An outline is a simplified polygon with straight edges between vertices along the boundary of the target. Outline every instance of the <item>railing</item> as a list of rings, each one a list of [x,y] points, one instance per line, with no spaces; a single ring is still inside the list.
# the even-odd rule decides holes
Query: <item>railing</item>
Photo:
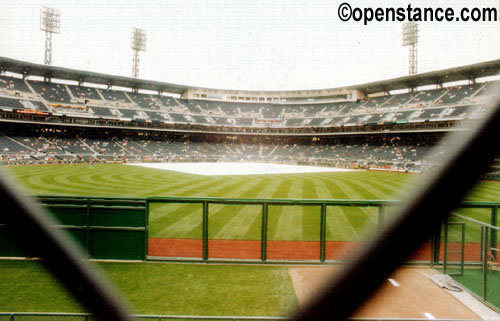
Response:
[[[456,213],[451,213],[450,218],[455,223],[459,221],[481,227],[480,228],[480,246],[477,250],[481,253],[475,256],[478,258],[476,262],[467,262],[470,263],[478,263],[482,271],[482,280],[480,293],[476,293],[483,301],[488,302],[489,298],[488,293],[488,273],[495,270],[500,272],[499,265],[500,267],[498,255],[500,251],[497,247],[498,246],[497,239],[497,234],[500,230],[500,227],[496,226],[496,220],[497,206],[491,211],[496,215],[492,215],[492,224],[485,223]],[[461,267],[461,273],[455,275],[460,276],[464,275],[464,270],[463,266],[465,263],[462,258]],[[446,272],[446,262],[444,267]],[[463,285],[467,287],[467,283]]]
[[[210,205],[247,205],[260,206],[261,226],[260,245],[261,243],[260,256],[260,260],[255,260],[228,258],[230,262],[253,263],[280,263],[284,264],[309,263],[323,263],[336,260],[327,260],[326,255],[326,245],[327,207],[370,207],[378,209],[378,229],[382,228],[386,220],[386,212],[388,207],[394,207],[401,203],[400,201],[388,200],[336,200],[314,199],[252,199],[230,198],[195,197],[148,197],[147,201],[149,213],[152,213],[151,204],[176,204],[180,203],[189,204],[199,204],[202,208],[202,226],[201,230],[202,252],[201,258],[177,258],[161,257],[160,259],[166,261],[170,260],[192,262],[200,261],[209,262],[227,262],[227,260],[218,260],[209,256],[209,229]],[[319,228],[319,251],[317,260],[273,260],[268,257],[269,206],[309,206],[319,208],[320,221]],[[480,208],[491,209],[491,220],[492,224],[496,224],[497,216],[497,210],[500,206],[500,202],[461,202],[459,207],[464,208]],[[432,241],[430,264],[440,264],[439,254],[441,241],[434,238]],[[148,259],[158,259],[153,256],[149,256]]]
[[[237,205],[248,205],[261,206],[261,248],[260,263],[274,263],[275,261],[268,260],[267,253],[268,234],[269,206],[311,206],[320,208],[320,241],[319,262],[326,262],[326,257],[325,253],[326,245],[326,229],[327,207],[333,206],[356,207],[374,207],[378,208],[378,219],[379,225],[383,225],[386,207],[396,205],[398,201],[376,200],[331,200],[309,199],[255,199],[223,198],[197,197],[147,197],[148,208],[152,204],[168,204],[177,203],[198,204],[202,204],[202,261],[209,261],[209,237],[208,233],[209,219],[209,206],[212,204]],[[296,261],[291,260],[287,260],[286,263],[296,263]],[[242,262],[248,263],[248,259]],[[307,261],[299,261],[304,264]]]

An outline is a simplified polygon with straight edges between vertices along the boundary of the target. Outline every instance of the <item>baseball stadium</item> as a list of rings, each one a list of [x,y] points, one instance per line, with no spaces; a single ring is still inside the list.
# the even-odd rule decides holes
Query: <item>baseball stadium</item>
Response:
[[[214,86],[183,85],[139,76],[139,55],[146,50],[146,30],[132,29],[132,76],[105,72],[52,62],[52,35],[56,43],[64,13],[55,8],[37,7],[45,40],[45,63],[3,55],[0,47],[0,188],[5,207],[0,213],[0,320],[345,320],[500,320],[500,255],[498,211],[500,204],[500,159],[498,152],[500,81],[500,58],[418,72],[416,51],[420,25],[410,23],[403,26],[403,44],[410,47],[409,74],[338,86],[298,90],[218,89]]]

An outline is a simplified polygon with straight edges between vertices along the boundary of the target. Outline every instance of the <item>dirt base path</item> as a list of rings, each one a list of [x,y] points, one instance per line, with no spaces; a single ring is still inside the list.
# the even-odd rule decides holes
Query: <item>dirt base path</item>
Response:
[[[354,316],[361,318],[384,318],[453,319],[480,320],[480,317],[446,291],[442,289],[426,277],[432,271],[424,268],[405,268],[397,271],[378,291],[375,296],[364,305]],[[325,279],[332,275],[337,267],[294,267],[289,270],[300,306],[305,304],[321,287],[326,285]]]

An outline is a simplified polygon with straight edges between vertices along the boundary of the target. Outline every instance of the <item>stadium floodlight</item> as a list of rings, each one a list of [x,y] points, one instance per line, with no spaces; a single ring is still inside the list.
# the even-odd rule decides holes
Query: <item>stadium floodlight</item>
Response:
[[[58,9],[42,6],[40,10],[40,30],[45,32],[46,36],[45,39],[45,59],[44,63],[47,65],[52,65],[52,34],[57,33],[55,34],[60,34],[60,12]]]
[[[417,22],[405,22],[403,26],[402,38],[403,46],[409,46],[409,74],[412,75],[417,73],[417,69],[418,55],[417,47],[419,36],[419,28]]]
[[[133,28],[132,32],[131,43],[131,47],[133,51],[133,67],[132,74],[133,72],[133,77],[138,77],[139,73],[139,52],[142,51],[146,51],[146,33],[144,30],[137,28]]]

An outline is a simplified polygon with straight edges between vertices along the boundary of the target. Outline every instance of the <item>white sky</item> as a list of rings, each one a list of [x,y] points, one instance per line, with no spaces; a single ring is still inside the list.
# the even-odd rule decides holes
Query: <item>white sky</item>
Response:
[[[141,52],[140,78],[173,83],[224,89],[283,90],[329,88],[356,84],[408,75],[408,48],[401,47],[401,22],[372,22],[367,26],[357,22],[341,22],[337,15],[338,6],[345,1],[329,0],[123,0],[116,1],[96,0],[79,1],[67,0],[0,0],[0,56],[40,63],[44,60],[44,33],[39,30],[39,17],[41,4],[61,10],[61,34],[53,36],[53,65],[126,76],[132,74],[132,53],[130,41],[132,27],[143,28],[147,33],[147,52]],[[420,24],[419,72],[423,72],[475,63],[500,58],[500,22],[479,23],[473,22],[439,22]],[[499,0],[440,0],[411,0],[412,6],[449,6],[459,9],[465,6],[499,7]],[[384,0],[345,0],[353,6],[407,6],[410,1]]]

